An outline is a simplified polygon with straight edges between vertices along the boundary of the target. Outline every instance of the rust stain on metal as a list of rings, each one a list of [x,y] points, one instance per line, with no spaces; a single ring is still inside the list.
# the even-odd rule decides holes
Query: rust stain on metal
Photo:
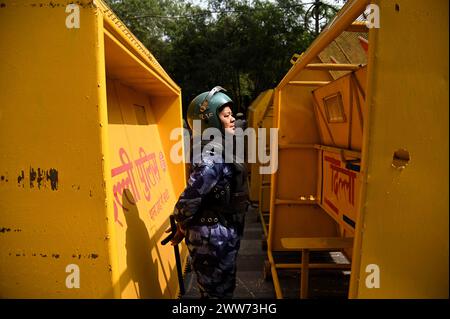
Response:
[[[4,233],[13,231],[14,232],[20,232],[23,230],[19,229],[12,229],[8,227],[3,227],[1,228],[0,229],[0,233]]]
[[[38,189],[44,188],[48,188],[48,183],[51,189],[55,192],[58,188],[58,171],[53,168],[48,169],[50,170],[45,170],[41,168],[37,168],[37,169],[30,167],[29,172],[29,182],[30,188],[34,188],[36,184]],[[18,177],[18,182],[19,186],[25,187],[24,182],[25,178],[25,174],[23,169]]]
[[[57,190],[58,186],[58,171],[55,169],[51,168],[47,173],[47,180],[49,180],[51,184],[51,189],[53,190]]]
[[[62,257],[60,253],[50,253],[52,254],[33,252],[29,252],[29,256],[46,258],[49,257],[57,259],[62,258]],[[85,259],[83,258],[92,259],[96,259],[100,256],[99,255],[95,253],[91,253],[87,254],[72,254],[72,258]],[[9,252],[9,256],[21,257],[25,257],[27,253],[23,252]]]
[[[17,180],[18,180],[19,187],[20,186],[24,187],[24,181],[25,175],[23,169],[21,172],[21,175],[19,175]]]
[[[30,180],[29,184],[30,182],[30,188],[34,188],[34,182],[36,179],[36,175],[37,177],[36,171],[32,168],[30,166],[29,174]]]
[[[37,174],[37,182],[39,190],[41,188],[41,184],[43,180],[44,177],[43,170],[42,170],[39,168],[38,167]]]
[[[5,8],[6,6],[6,4],[4,3],[0,3],[0,8]]]

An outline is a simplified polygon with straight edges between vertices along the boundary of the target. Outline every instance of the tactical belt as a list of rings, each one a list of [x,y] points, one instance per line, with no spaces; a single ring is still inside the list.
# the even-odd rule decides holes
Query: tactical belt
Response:
[[[209,226],[214,225],[220,222],[223,225],[227,227],[238,224],[243,221],[241,215],[244,214],[247,209],[249,204],[248,199],[248,194],[243,192],[241,193],[232,193],[229,204],[218,205],[214,203],[209,202],[202,206],[199,212],[198,217],[194,219],[194,223],[200,225],[207,225]]]

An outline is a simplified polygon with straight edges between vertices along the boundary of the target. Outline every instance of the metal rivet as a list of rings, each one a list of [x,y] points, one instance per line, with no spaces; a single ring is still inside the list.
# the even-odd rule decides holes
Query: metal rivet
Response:
[[[219,194],[218,194],[214,197],[219,198]]]
[[[211,222],[212,220],[212,218],[208,218],[208,222]]]
[[[214,222],[218,222],[218,218],[214,218]]]
[[[201,218],[201,222],[204,222],[205,220],[205,218]]]

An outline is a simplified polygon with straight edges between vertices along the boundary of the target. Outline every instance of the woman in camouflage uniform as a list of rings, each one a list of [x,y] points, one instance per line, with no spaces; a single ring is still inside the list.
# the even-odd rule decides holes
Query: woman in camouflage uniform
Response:
[[[243,163],[237,163],[235,157],[232,163],[227,163],[224,159],[224,142],[226,134],[234,134],[235,128],[235,121],[231,109],[233,101],[223,92],[224,88],[216,87],[209,92],[205,92],[197,96],[190,104],[188,110],[188,122],[194,134],[194,142],[196,134],[200,135],[206,128],[215,128],[219,130],[222,137],[221,143],[206,141],[202,141],[203,151],[200,158],[194,158],[187,186],[175,206],[174,213],[177,224],[177,233],[172,240],[172,244],[177,244],[184,238],[190,253],[192,269],[195,271],[202,298],[231,298],[236,284],[236,260],[244,225],[244,217],[248,202],[247,174]],[[193,123],[196,119],[202,122],[200,131],[196,133]],[[205,142],[209,142],[209,150],[205,151]]]

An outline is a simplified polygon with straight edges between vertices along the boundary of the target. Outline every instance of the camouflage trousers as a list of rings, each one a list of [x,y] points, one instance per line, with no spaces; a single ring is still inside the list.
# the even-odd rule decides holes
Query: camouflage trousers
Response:
[[[240,238],[235,227],[226,227],[220,224],[210,226],[190,226],[186,234],[186,243],[190,253],[192,268],[197,276],[197,281],[202,298],[232,298],[236,283],[236,261],[237,255],[240,245]]]

